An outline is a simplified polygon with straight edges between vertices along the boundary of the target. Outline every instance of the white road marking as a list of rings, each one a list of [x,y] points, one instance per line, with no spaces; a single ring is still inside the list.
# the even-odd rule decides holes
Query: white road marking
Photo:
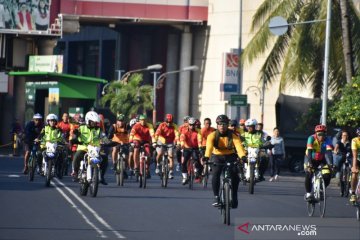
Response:
[[[19,175],[8,175],[8,177],[13,178],[19,178],[21,176]]]
[[[92,223],[81,210],[64,192],[53,182],[54,186],[55,184],[55,189],[71,204],[73,208],[75,208],[77,212],[81,215],[86,222],[99,233],[101,238],[107,238],[107,237],[103,232],[103,231],[96,227],[95,224]]]
[[[115,230],[94,210],[83,200],[72,190],[59,180],[56,178],[52,179],[62,186],[67,190],[68,190],[70,194],[78,200],[88,211],[92,213],[94,217],[110,231],[114,233],[117,238],[121,238],[122,239],[126,238],[126,237],[122,235],[117,231]]]

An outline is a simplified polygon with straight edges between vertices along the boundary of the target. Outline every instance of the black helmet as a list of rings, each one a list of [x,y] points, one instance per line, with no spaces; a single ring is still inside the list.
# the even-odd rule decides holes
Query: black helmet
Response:
[[[228,124],[229,123],[229,119],[226,115],[222,114],[223,115],[219,115],[216,119],[216,122],[217,124],[222,123]]]
[[[237,122],[238,124],[237,120],[231,120],[230,122],[230,126],[238,127],[237,126]]]

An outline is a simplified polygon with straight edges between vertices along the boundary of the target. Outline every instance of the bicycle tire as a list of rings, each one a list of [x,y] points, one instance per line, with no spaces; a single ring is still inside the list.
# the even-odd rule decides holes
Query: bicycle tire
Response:
[[[89,185],[88,184],[86,180],[84,181],[82,181],[80,185],[80,195],[82,196],[86,196],[87,194]]]
[[[168,169],[169,165],[168,167],[168,160],[165,156],[162,164],[162,186],[166,188],[167,187],[168,179],[169,170]]]
[[[50,186],[51,177],[52,173],[52,164],[53,164],[51,159],[48,159],[47,163],[47,167],[45,177],[45,186],[48,187]]]
[[[120,186],[120,172],[119,174],[120,165],[119,160],[117,161],[115,166],[116,166],[115,170],[116,184],[118,186]]]
[[[120,156],[119,160],[120,159],[119,163],[120,161],[119,168],[120,171],[119,176],[119,184],[117,185],[123,186],[124,184],[124,161],[123,156]]]
[[[208,166],[209,165],[205,164],[204,173],[204,177],[203,175],[202,180],[203,188],[207,188],[208,180]]]
[[[96,197],[98,192],[99,178],[99,169],[97,165],[94,165],[91,169],[92,173],[92,177],[90,185],[90,196],[92,197]]]
[[[323,179],[321,179],[320,184],[321,187],[319,188],[319,192],[321,188],[323,193],[321,198],[321,194],[319,194],[320,198],[319,201],[319,205],[320,217],[323,218],[325,217],[326,205],[326,192],[325,183]]]
[[[29,181],[33,181],[34,179],[36,164],[36,159],[33,154],[31,154],[29,160],[28,168],[29,176]]]
[[[255,164],[249,164],[250,169],[250,173],[249,186],[248,188],[249,194],[254,194],[255,177]]]
[[[221,183],[220,194],[219,193],[220,200],[219,211],[220,209],[221,220],[223,224],[226,224],[226,217],[225,206],[224,201],[225,203],[224,190],[224,185],[225,184]]]
[[[307,212],[309,217],[312,217],[314,213],[315,207],[315,203],[313,202],[307,202]]]
[[[144,157],[143,162],[143,167],[142,172],[143,170],[142,182],[143,180],[142,187],[145,188],[146,188],[147,181],[146,170],[147,160],[146,162],[146,157]]]
[[[229,205],[231,204],[230,197],[230,186],[228,182],[225,182],[224,185],[224,199],[225,215],[225,222],[224,224],[230,225],[230,210],[231,206]]]
[[[349,196],[350,188],[350,180],[351,170],[348,166],[346,169],[345,184],[344,188],[345,192],[345,197],[348,197]]]
[[[357,221],[360,221],[360,206],[357,206],[356,209],[357,209],[356,212],[356,217]]]

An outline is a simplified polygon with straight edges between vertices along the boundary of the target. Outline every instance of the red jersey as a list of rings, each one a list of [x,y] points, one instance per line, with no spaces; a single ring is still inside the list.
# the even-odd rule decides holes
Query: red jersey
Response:
[[[209,134],[215,131],[215,128],[211,127],[208,128],[204,127],[201,130],[201,138],[202,136],[201,146],[206,147],[206,141]]]
[[[171,123],[169,127],[166,122],[164,122],[160,124],[155,133],[155,140],[159,140],[158,139],[164,144],[171,144],[176,142],[179,138],[179,134],[178,129],[176,124]]]
[[[200,130],[199,129],[191,130],[189,128],[185,130],[184,130],[180,137],[181,145],[184,148],[198,148],[200,145],[202,139],[201,138]]]
[[[188,129],[188,125],[189,124],[185,123],[183,124],[178,128],[179,134],[183,134],[182,133],[187,131]]]
[[[150,143],[153,141],[151,140],[155,141],[155,139],[153,139],[154,135],[154,129],[152,125],[153,124],[147,123],[144,126],[140,123],[136,123],[132,128],[130,134],[130,141],[134,140],[141,141],[145,141]]]
[[[70,134],[71,126],[70,122],[66,122],[66,123],[62,121],[58,123],[57,126],[65,136],[67,138],[69,138]]]

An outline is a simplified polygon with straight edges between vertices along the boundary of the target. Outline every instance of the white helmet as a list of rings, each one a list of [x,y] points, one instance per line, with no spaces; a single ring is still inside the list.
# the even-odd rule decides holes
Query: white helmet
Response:
[[[42,115],[38,113],[36,113],[33,117],[33,119],[42,119]]]
[[[52,114],[50,114],[46,117],[46,121],[55,120],[57,123],[58,119],[57,115],[50,113]]]
[[[100,122],[100,118],[98,114],[94,111],[90,111],[86,113],[85,118],[85,122],[88,126],[89,125],[89,121],[96,122],[94,123],[98,123]]]
[[[188,124],[191,125],[195,124],[196,120],[195,118],[191,117],[188,119]]]
[[[134,119],[131,119],[129,123],[130,127],[131,127],[137,123],[137,119],[136,118],[132,118]]]
[[[248,119],[247,121],[246,119],[245,126],[253,126],[257,125],[257,120],[255,119]]]

